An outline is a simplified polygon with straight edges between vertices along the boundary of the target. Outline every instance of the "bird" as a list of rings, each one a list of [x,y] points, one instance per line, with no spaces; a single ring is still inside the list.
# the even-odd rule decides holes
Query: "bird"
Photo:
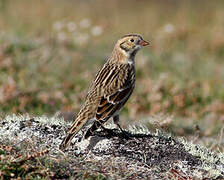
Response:
[[[111,54],[101,69],[99,70],[90,86],[84,102],[71,127],[59,147],[60,151],[66,149],[69,145],[74,136],[82,129],[91,123],[91,126],[86,132],[84,136],[85,139],[89,138],[98,128],[104,128],[103,125],[108,119],[113,118],[114,123],[122,130],[119,123],[120,118],[119,116],[122,109],[134,90],[136,77],[135,62],[135,57],[137,52],[143,47],[149,45],[149,42],[145,41],[141,35],[132,33],[125,35],[119,39],[115,45],[113,50]]]

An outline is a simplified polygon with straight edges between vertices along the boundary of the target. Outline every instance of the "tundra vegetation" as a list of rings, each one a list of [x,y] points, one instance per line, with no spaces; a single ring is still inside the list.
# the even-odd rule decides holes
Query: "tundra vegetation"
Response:
[[[102,0],[90,1],[63,1],[59,0],[37,1],[33,0],[27,1],[0,0],[0,126],[1,130],[0,147],[0,176],[7,179],[19,177],[46,179],[60,177],[67,178],[71,176],[82,179],[101,179],[134,178],[138,179],[143,177],[162,178],[173,178],[177,177],[186,178],[223,178],[224,124],[224,32],[224,2],[218,0],[214,3],[208,0],[188,1],[127,1],[110,1],[106,3]],[[90,82],[111,52],[115,42],[119,37],[131,32],[139,33],[151,42],[151,46],[146,48],[137,55],[136,59],[137,79],[134,93],[123,110],[121,120],[121,126],[127,128],[133,134],[146,133],[152,136],[134,138],[135,144],[132,140],[117,142],[121,138],[116,130],[113,137],[109,137],[108,143],[112,143],[111,149],[91,151],[90,156],[86,156],[86,152],[78,149],[74,146],[63,154],[57,150],[57,146],[61,139],[56,135],[64,136],[64,132],[69,126],[70,121],[78,111],[83,101]],[[115,146],[119,143],[124,147],[143,147],[142,154],[132,154],[135,159],[124,156],[125,152]],[[160,148],[168,148],[168,153],[155,151]],[[182,155],[167,156],[178,150]],[[116,162],[111,160],[112,155],[120,158]],[[172,148],[168,145],[163,147],[161,143],[173,144]],[[143,142],[151,143],[150,150]],[[129,124],[133,125],[137,130],[130,129]],[[141,126],[147,129],[140,133]],[[165,161],[170,162],[170,166],[165,166]],[[45,134],[51,134],[55,141]],[[104,157],[102,161],[95,157]],[[32,134],[32,138],[27,135]]]

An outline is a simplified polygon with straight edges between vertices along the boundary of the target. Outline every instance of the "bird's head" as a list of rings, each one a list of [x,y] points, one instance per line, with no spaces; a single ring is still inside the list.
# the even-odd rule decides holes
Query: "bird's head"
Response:
[[[142,48],[144,46],[146,46],[150,44],[147,41],[143,40],[142,36],[137,34],[128,34],[124,36],[120,39],[118,41],[116,45],[116,48],[120,50],[125,56],[129,57],[133,56],[134,57],[138,50]]]

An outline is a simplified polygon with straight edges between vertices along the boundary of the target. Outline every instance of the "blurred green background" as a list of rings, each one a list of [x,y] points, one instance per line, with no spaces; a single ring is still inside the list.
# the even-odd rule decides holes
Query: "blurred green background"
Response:
[[[193,134],[199,129],[201,136],[218,136],[224,128],[224,29],[224,1],[199,0],[195,1],[191,0],[180,1],[176,0],[156,0],[152,1],[144,0],[115,0],[111,1],[95,0],[22,0],[18,1],[12,0],[0,0],[0,115],[15,113],[37,115],[52,115],[58,112],[78,112],[82,103],[91,80],[110,54],[116,41],[125,34],[133,32],[142,34],[145,39],[151,42],[151,46],[142,50],[136,57],[137,79],[135,91],[122,113],[121,125],[142,122],[151,127],[150,117],[156,115],[158,122],[153,122],[173,133],[186,136]]]

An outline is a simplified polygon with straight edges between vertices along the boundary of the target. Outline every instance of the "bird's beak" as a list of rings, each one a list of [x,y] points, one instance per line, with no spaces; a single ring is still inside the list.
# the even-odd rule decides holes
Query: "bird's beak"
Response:
[[[146,40],[141,40],[139,44],[142,46],[146,46],[149,45],[149,42],[145,41]]]

